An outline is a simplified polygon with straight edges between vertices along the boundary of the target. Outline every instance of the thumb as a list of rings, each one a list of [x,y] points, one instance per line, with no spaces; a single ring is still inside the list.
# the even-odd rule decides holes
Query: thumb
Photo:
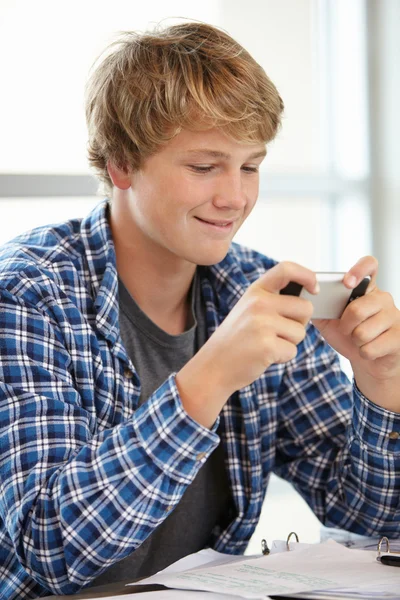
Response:
[[[273,267],[259,278],[256,283],[259,286],[265,290],[274,293],[278,293],[291,282],[294,282],[299,284],[312,294],[318,293],[319,290],[315,272],[296,263],[284,261]]]

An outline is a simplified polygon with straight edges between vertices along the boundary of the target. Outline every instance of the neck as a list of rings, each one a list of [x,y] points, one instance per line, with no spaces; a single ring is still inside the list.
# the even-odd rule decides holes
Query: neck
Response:
[[[185,331],[189,322],[190,309],[189,296],[190,287],[196,270],[196,266],[173,255],[169,256],[165,251],[161,252],[159,247],[145,236],[137,226],[117,204],[112,204],[110,212],[110,222],[115,248],[118,274],[129,292],[146,315],[161,328],[171,334],[176,335]]]

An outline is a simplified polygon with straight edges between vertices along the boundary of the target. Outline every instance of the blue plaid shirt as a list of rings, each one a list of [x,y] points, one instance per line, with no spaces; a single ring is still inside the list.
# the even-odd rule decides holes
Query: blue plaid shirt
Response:
[[[102,201],[86,219],[37,229],[0,248],[0,598],[33,598],[51,593],[73,594],[140,545],[178,503],[183,493],[222,438],[235,510],[228,525],[215,527],[211,542],[216,550],[234,554],[243,553],[258,521],[270,473],[274,471],[294,484],[323,523],[364,534],[399,535],[400,442],[388,433],[400,430],[400,415],[385,411],[364,398],[340,370],[338,358],[311,324],[295,359],[284,365],[272,365],[259,379],[231,397],[212,431],[200,426],[184,412],[173,374],[139,408],[140,381],[121,341],[119,328],[116,261],[107,215],[107,205]],[[274,264],[270,259],[234,244],[225,259],[215,267],[200,267],[202,291],[206,305],[208,335],[212,334],[250,284]]]

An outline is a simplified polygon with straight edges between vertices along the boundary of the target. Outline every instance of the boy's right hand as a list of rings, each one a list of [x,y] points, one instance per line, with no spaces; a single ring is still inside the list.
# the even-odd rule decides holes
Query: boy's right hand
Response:
[[[185,411],[203,425],[211,427],[230,395],[235,391],[248,385],[258,378],[271,364],[288,362],[296,356],[297,346],[305,337],[307,324],[312,316],[313,307],[311,302],[299,297],[280,295],[279,291],[291,281],[301,284],[311,293],[317,293],[316,274],[312,271],[295,263],[283,262],[272,268],[249,287],[226,318],[200,350],[177,374],[176,381]]]

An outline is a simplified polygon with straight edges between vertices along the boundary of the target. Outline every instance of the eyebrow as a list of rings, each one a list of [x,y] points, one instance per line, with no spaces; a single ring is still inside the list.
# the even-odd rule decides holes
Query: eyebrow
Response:
[[[189,151],[188,149],[187,154],[214,158],[218,158],[228,160],[232,157],[230,154],[210,149],[194,149]],[[265,157],[267,153],[265,148],[252,154],[248,156],[247,160]]]

